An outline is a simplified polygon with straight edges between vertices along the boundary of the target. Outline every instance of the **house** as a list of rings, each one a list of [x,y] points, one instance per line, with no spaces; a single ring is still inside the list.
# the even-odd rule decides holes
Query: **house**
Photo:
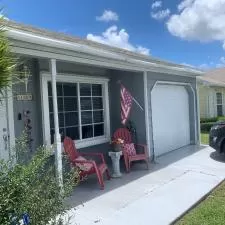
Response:
[[[202,118],[211,118],[221,116],[225,116],[225,100],[224,102],[225,96],[225,71],[224,67],[219,69],[214,70],[207,72],[204,76],[200,76],[198,80],[199,94],[200,116]]]
[[[130,120],[135,124],[138,143],[148,144],[150,157],[158,156],[191,144],[199,144],[199,123],[197,89],[197,76],[203,73],[195,69],[157,59],[125,50],[104,45],[86,40],[25,25],[10,21],[4,21],[8,36],[12,44],[12,51],[19,56],[24,65],[22,69],[25,74],[25,79],[21,77],[22,82],[14,82],[12,90],[8,90],[8,96],[10,96],[2,106],[0,122],[2,127],[0,136],[7,134],[5,139],[1,138],[1,152],[4,148],[4,156],[8,155],[7,146],[13,145],[16,137],[20,136],[25,127],[29,129],[30,150],[32,151],[41,144],[49,145],[53,143],[55,128],[59,127],[59,132],[56,132],[57,149],[61,147],[60,133],[68,136],[75,140],[78,148],[82,151],[88,151],[97,150],[106,153],[110,150],[109,142],[114,131],[121,126],[120,109],[120,89],[119,80],[126,87],[144,109],[143,111],[134,103],[130,115]]]

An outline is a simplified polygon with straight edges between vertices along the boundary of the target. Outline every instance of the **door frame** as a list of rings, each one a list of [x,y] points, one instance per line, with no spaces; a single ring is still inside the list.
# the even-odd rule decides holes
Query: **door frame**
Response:
[[[8,159],[10,159],[12,155],[12,149],[15,145],[15,139],[14,120],[14,113],[13,102],[14,98],[13,97],[12,86],[6,88],[2,97],[4,103],[6,119],[6,127],[1,127],[1,129],[7,128],[6,129],[5,133],[4,131],[3,134],[2,138],[3,140],[4,136],[6,137],[8,152]]]
[[[194,140],[194,144],[198,144],[198,128],[197,126],[198,114],[196,110],[197,109],[196,100],[196,94],[194,89],[191,84],[192,83],[179,82],[163,81],[157,80],[153,86],[150,92],[151,104],[151,124],[152,136],[151,134],[152,141],[153,147],[152,145],[153,155],[153,160],[155,157],[155,149],[153,134],[154,130],[153,126],[152,109],[152,93],[154,89],[157,85],[173,85],[187,87],[191,92],[193,96],[194,104],[193,110],[194,120],[194,129],[195,133]],[[190,121],[189,122],[190,124]]]

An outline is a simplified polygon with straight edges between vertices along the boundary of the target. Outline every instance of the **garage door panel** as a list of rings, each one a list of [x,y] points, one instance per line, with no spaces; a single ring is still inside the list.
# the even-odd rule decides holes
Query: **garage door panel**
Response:
[[[183,86],[167,85],[157,85],[152,92],[152,110],[153,132],[153,138],[155,154],[157,156],[173,150],[190,144],[190,132],[189,109],[189,101],[188,94],[186,90]]]

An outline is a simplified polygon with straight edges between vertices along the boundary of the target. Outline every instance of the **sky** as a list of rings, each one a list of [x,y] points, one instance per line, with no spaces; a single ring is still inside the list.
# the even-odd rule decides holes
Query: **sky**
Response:
[[[225,67],[225,0],[138,0],[69,0],[14,0],[1,0],[0,3],[3,8],[2,14],[9,19],[27,24],[73,35],[110,45],[149,55],[158,58],[182,64],[196,67],[204,70],[219,67]]]

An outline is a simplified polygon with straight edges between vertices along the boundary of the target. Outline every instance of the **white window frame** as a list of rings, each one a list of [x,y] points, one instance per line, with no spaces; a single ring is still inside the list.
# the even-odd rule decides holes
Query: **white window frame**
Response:
[[[222,92],[218,92],[217,90],[216,95],[216,103],[217,117],[218,115],[218,106],[222,106],[222,116],[224,114],[223,103],[223,93]],[[221,98],[222,102],[221,104],[218,104],[217,99],[217,94],[221,94]]]
[[[61,73],[56,75],[56,82],[75,83],[101,84],[103,87],[103,96],[104,118],[104,128],[105,132],[104,136],[94,137],[86,139],[80,140],[76,140],[76,147],[79,148],[83,148],[109,142],[111,137],[110,132],[110,127],[109,102],[108,85],[109,79],[100,77],[96,77],[83,75],[73,74],[63,74]],[[43,130],[44,144],[50,146],[51,144],[50,128],[49,109],[48,86],[48,82],[51,82],[51,74],[46,72],[42,72],[40,82],[41,80],[41,90],[42,112],[42,128]],[[79,96],[78,94],[78,102],[80,101]],[[79,120],[81,119],[80,115],[79,116]],[[80,110],[79,110],[79,114],[81,114]],[[80,120],[79,123],[80,125]]]

